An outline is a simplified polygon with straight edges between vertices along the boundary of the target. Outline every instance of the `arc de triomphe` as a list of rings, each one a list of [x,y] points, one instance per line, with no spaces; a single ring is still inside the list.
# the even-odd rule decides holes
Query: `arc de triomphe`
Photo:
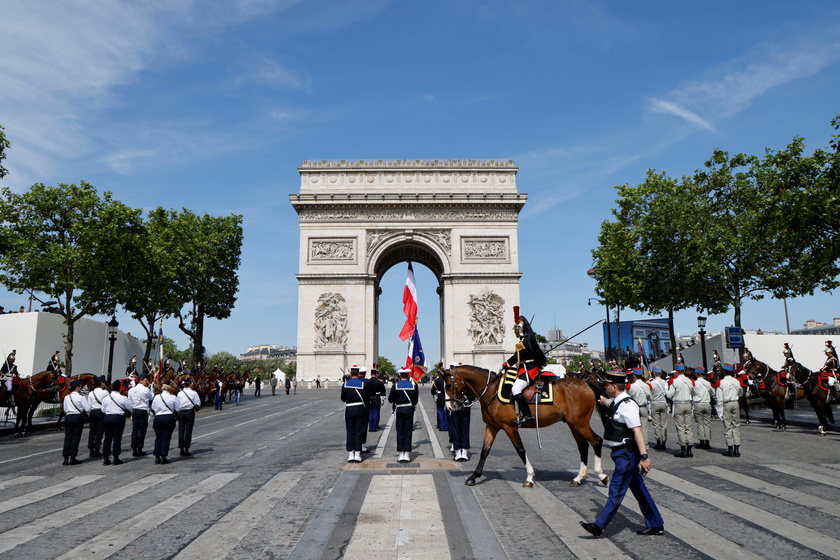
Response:
[[[378,357],[378,316],[379,282],[386,271],[395,265],[409,260],[429,267],[439,281],[441,353],[444,359],[496,369],[513,349],[512,307],[519,304],[518,217],[528,195],[517,192],[514,161],[436,160],[380,161],[304,161],[300,169],[300,192],[289,197],[299,216],[300,240],[297,373],[302,378],[338,378],[352,363],[369,367]],[[435,335],[433,325],[423,325],[424,338]]]

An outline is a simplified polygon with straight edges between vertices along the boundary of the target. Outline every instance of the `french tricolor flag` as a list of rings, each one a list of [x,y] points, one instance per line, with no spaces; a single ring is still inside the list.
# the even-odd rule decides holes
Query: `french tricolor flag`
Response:
[[[418,303],[414,273],[411,262],[409,262],[406,283],[403,294],[403,309],[407,318],[399,336],[401,340],[406,340],[413,336],[417,320]]]

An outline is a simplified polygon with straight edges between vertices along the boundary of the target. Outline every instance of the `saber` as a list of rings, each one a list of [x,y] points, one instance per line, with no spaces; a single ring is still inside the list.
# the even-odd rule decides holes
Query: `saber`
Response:
[[[538,444],[538,449],[542,449],[539,428],[539,416],[538,412],[539,408],[539,404],[541,399],[542,388],[540,382],[539,387],[535,386],[536,390],[535,413],[535,421],[537,438]]]
[[[561,345],[571,340],[584,332],[597,325],[605,321],[603,320],[599,320],[582,330],[556,344],[547,350],[547,352],[550,352]]]

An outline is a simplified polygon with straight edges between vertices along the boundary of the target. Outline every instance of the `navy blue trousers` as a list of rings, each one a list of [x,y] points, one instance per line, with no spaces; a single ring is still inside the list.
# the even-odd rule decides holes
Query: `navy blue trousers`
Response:
[[[367,408],[360,406],[355,406],[351,407],[347,407],[345,413],[346,437],[346,451],[361,451],[364,436],[366,432],[367,414],[368,416]]]
[[[448,420],[448,413],[446,409],[445,405],[436,405],[437,415],[437,425],[439,430],[444,431],[448,431],[449,427]]]
[[[414,422],[413,419],[414,414],[412,409],[410,412],[401,412],[401,407],[396,410],[396,440],[398,452],[410,452],[412,447],[412,434]],[[414,408],[412,407],[403,407],[406,408]]]
[[[121,441],[126,421],[124,414],[109,414],[105,416],[104,425],[104,439],[102,452],[104,456],[114,455],[115,457],[119,457],[121,450]]]
[[[88,446],[91,451],[100,451],[104,434],[104,424],[105,414],[99,409],[94,409],[90,411],[89,422],[89,431]]]
[[[463,410],[449,413],[449,437],[454,449],[470,449],[470,444],[469,434],[470,428],[470,412],[468,408]]]
[[[65,414],[65,436],[63,450],[63,457],[75,457],[78,453],[78,449],[82,435],[84,420],[81,414]]]
[[[628,489],[632,492],[645,519],[646,527],[659,527],[664,525],[662,518],[644,482],[644,477],[640,474],[639,467],[640,458],[637,452],[631,453],[624,447],[611,450],[611,456],[615,463],[615,470],[610,480],[608,501],[595,521],[595,525],[603,529],[606,528],[618,511]]]
[[[138,409],[132,411],[132,424],[131,445],[132,449],[136,449],[143,450],[145,438],[147,430],[149,414],[148,410]]]
[[[153,428],[156,434],[154,449],[154,455],[157,457],[167,457],[169,450],[172,436],[176,426],[176,420],[174,414],[156,414],[153,423]]]

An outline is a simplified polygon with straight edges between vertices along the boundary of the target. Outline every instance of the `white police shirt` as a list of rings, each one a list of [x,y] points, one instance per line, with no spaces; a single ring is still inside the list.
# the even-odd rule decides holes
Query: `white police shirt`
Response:
[[[119,391],[111,391],[106,398],[102,399],[102,411],[107,415],[122,415],[126,412],[132,412],[132,407],[128,398],[119,393]]]
[[[154,397],[152,390],[141,384],[137,384],[128,391],[128,399],[133,410],[144,410],[148,411],[151,402]]]
[[[98,387],[89,392],[87,398],[88,402],[90,406],[91,410],[101,410],[103,400],[107,398],[108,393],[104,388]]]
[[[177,397],[166,391],[164,391],[154,397],[152,401],[151,408],[156,416],[171,415],[180,410],[180,403]]]
[[[64,412],[66,416],[77,415],[90,412],[90,405],[85,397],[75,391],[64,397],[63,404]]]
[[[188,387],[186,387],[178,393],[178,398],[180,405],[180,410],[184,410],[184,411],[200,407],[200,397],[196,391]]]

